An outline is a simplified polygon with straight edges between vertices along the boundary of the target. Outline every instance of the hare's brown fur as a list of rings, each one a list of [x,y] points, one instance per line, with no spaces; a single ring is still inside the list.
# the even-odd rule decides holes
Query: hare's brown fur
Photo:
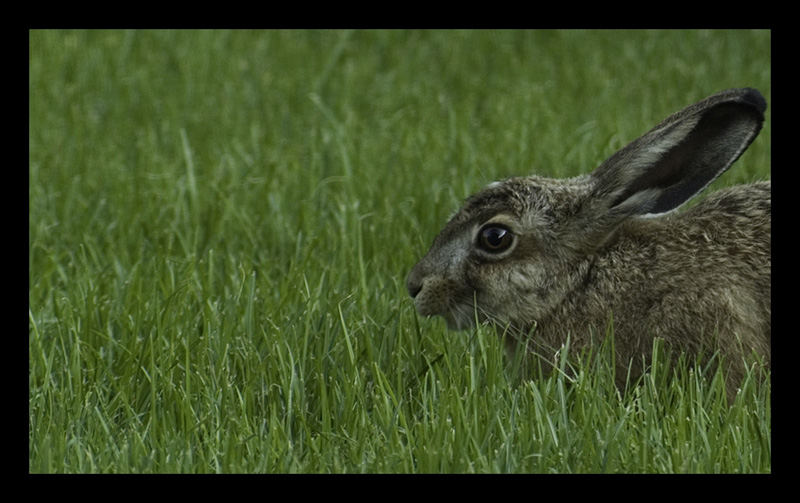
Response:
[[[451,328],[466,328],[476,320],[492,322],[508,330],[510,343],[550,359],[569,336],[573,348],[584,347],[613,327],[618,374],[624,380],[630,365],[636,374],[652,349],[654,338],[661,338],[676,352],[698,355],[718,351],[727,365],[731,392],[739,382],[751,355],[757,355],[769,365],[771,322],[771,198],[769,181],[721,189],[686,211],[672,212],[730,166],[759,132],[765,105],[756,90],[727,90],[680,111],[618,153],[591,174],[563,180],[531,176],[498,181],[470,198],[439,234],[427,255],[412,270],[406,283],[421,315],[443,315]],[[475,238],[482,228],[496,226],[513,235],[512,245],[496,253],[479,248]]]
[[[652,347],[653,338],[660,337],[674,350],[695,354],[719,350],[728,364],[729,380],[738,384],[744,371],[745,358],[753,351],[769,364],[771,323],[771,252],[770,245],[771,223],[770,182],[762,182],[718,191],[688,211],[658,219],[638,219],[624,222],[612,240],[576,268],[580,273],[572,276],[573,287],[549,313],[536,322],[534,347],[558,348],[568,333],[577,346],[588,342],[591,334],[602,333],[612,319],[618,363],[622,368],[630,362],[637,366]],[[508,320],[515,326],[522,320]]]

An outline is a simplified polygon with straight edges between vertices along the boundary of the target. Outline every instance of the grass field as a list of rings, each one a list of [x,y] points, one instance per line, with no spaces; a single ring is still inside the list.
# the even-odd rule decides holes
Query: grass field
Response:
[[[585,172],[673,111],[726,87],[758,87],[770,103],[770,32],[764,31],[34,31],[30,32],[29,233],[29,470],[36,473],[81,472],[273,473],[278,472],[558,472],[771,472],[770,381],[753,376],[729,406],[719,374],[680,366],[673,377],[661,366],[621,393],[614,386],[604,347],[568,375],[524,379],[491,328],[451,333],[440,319],[418,318],[404,286],[405,276],[462,199],[494,179],[532,173],[563,177]],[[770,110],[762,133],[732,169],[709,189],[770,177]]]

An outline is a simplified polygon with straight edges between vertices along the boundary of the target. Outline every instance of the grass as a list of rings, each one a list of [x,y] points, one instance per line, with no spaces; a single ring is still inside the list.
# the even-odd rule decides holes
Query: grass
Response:
[[[530,379],[504,356],[498,335],[484,326],[469,332],[448,332],[442,321],[417,318],[403,283],[406,274],[462,199],[492,180],[530,172],[566,177],[587,171],[674,110],[725,87],[753,86],[770,98],[770,32],[761,31],[267,31],[31,31],[30,36],[29,293],[29,470],[35,473],[206,472],[514,472],[761,473],[771,471],[770,382],[754,374],[729,406],[718,374],[681,364],[673,374],[660,366],[623,392],[614,388],[606,349],[580,359],[574,371]],[[770,112],[764,130],[746,154],[711,188],[770,177]]]

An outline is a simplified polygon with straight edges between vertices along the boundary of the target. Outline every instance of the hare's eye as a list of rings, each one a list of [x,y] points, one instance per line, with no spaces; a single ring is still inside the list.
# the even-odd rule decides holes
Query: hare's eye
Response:
[[[486,226],[479,231],[477,242],[478,246],[485,251],[492,253],[498,253],[507,250],[513,242],[514,236],[510,230],[504,227],[494,224]]]

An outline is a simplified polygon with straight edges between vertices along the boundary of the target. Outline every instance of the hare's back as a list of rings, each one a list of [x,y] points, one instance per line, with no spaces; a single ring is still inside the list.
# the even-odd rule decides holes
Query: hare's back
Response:
[[[690,211],[701,217],[702,215],[741,219],[749,221],[741,223],[748,226],[769,224],[771,213],[771,181],[764,181],[750,184],[737,185],[714,192]]]
[[[746,264],[753,268],[752,272],[758,274],[769,273],[771,262],[771,183],[767,181],[743,185],[739,185],[719,190],[711,194],[698,204],[682,214],[678,214],[673,217],[673,228],[701,243],[700,250],[704,249],[716,256],[718,260],[725,256],[732,266]]]

